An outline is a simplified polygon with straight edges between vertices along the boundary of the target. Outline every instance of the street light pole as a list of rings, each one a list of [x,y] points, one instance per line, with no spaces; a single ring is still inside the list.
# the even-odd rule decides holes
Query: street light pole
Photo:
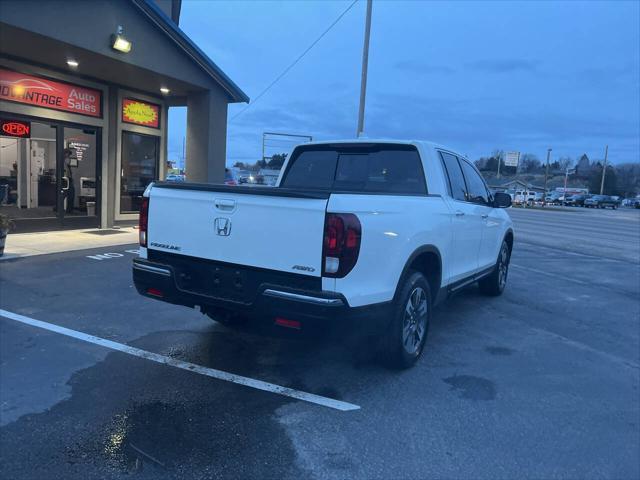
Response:
[[[606,145],[605,150],[604,164],[602,172],[601,183],[600,191],[600,195],[603,195],[604,183],[605,179],[605,175],[607,163],[608,149],[608,145]]]
[[[545,174],[544,186],[543,199],[543,206],[546,206],[546,201],[547,185],[549,169],[550,154],[552,150],[551,148],[548,148],[547,153],[546,165]]]
[[[369,47],[370,31],[372,7],[372,0],[367,0],[366,20],[362,62],[361,87],[360,96],[358,122],[357,133],[356,137],[360,137],[364,130],[364,118],[366,94],[367,77],[368,67],[368,59]]]

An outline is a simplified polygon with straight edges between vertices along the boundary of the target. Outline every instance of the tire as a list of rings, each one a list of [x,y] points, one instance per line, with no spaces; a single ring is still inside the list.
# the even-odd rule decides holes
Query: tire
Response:
[[[479,284],[480,290],[483,294],[491,296],[498,296],[502,294],[506,285],[511,252],[508,244],[505,239],[502,243],[493,272],[478,282]]]
[[[383,346],[384,361],[390,368],[405,369],[413,366],[423,353],[431,320],[433,307],[430,288],[427,280],[420,272],[410,271],[393,303],[392,316]]]

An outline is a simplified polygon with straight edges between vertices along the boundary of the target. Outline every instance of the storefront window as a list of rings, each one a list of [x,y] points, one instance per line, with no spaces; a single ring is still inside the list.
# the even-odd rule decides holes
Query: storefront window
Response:
[[[18,138],[0,137],[0,212],[16,219],[34,219],[55,217],[57,204],[56,195],[57,188],[56,167],[56,132],[55,127],[42,123],[31,122],[30,138]]]
[[[139,211],[143,193],[147,186],[158,177],[159,152],[158,145],[158,137],[122,131],[122,140],[121,170],[120,189],[120,213],[135,213]]]

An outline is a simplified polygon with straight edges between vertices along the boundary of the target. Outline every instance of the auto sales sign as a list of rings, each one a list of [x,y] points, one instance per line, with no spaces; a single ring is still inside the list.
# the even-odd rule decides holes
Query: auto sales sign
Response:
[[[94,117],[102,117],[102,96],[101,91],[66,83],[20,73],[0,68],[0,100],[4,100]]]

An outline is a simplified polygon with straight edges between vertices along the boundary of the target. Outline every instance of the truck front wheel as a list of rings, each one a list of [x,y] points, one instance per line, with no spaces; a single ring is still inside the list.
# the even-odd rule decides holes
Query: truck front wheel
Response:
[[[420,272],[410,272],[399,292],[393,306],[392,313],[393,317],[388,328],[384,348],[385,361],[390,367],[404,369],[413,366],[421,355],[424,349],[432,313],[432,301],[428,280]]]
[[[481,292],[487,295],[494,296],[501,295],[506,285],[510,258],[510,249],[506,240],[503,240],[496,264],[491,274],[483,278],[478,282]]]

